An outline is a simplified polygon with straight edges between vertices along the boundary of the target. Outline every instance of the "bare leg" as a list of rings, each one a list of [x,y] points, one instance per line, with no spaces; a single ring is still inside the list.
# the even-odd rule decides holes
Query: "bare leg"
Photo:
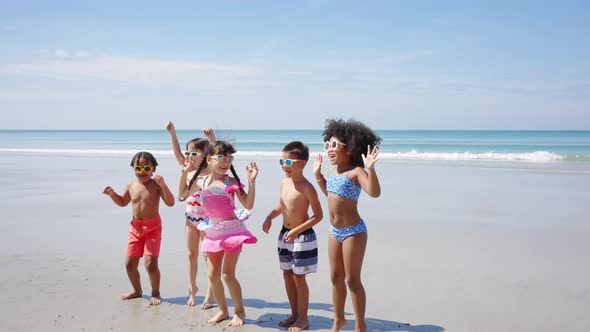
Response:
[[[332,292],[334,311],[334,320],[331,332],[337,332],[344,328],[347,324],[344,314],[344,308],[347,294],[347,290],[345,280],[345,272],[343,258],[342,245],[330,233],[328,241],[328,251],[330,262],[331,280],[333,285]]]
[[[236,266],[239,258],[240,252],[226,252],[223,267],[223,278],[228,288],[234,304],[234,316],[228,326],[232,327],[236,327],[244,325],[244,321],[246,317],[243,301],[241,285],[237,279],[235,273]]]
[[[197,274],[198,270],[198,256],[200,236],[199,232],[196,228],[191,222],[187,220],[185,228],[185,234],[188,252],[188,275],[189,293],[188,298],[187,305],[191,306],[195,306],[195,297],[198,291],[198,287],[196,283]]]
[[[291,309],[291,315],[287,318],[279,322],[278,325],[281,327],[288,327],[294,324],[298,317],[298,305],[297,290],[294,277],[292,270],[283,271],[283,275],[285,287],[287,295]]]
[[[210,309],[210,308],[214,307],[214,300],[215,300],[212,288],[211,287],[209,283],[207,287],[207,292],[204,300],[201,306],[201,309],[206,310]],[[203,258],[206,264],[207,261],[206,252],[203,252]],[[200,237],[201,241],[203,240],[204,236],[204,232],[200,232]]]
[[[214,296],[212,288],[211,288],[209,284],[207,288],[207,293],[205,298],[201,306],[201,309],[206,310],[210,309],[214,307]]]
[[[149,305],[158,305],[161,303],[160,288],[159,290],[160,284],[160,271],[158,267],[158,256],[144,256],[144,260],[145,266],[149,276],[152,289],[152,293]]]
[[[215,316],[208,320],[209,323],[215,324],[227,319],[229,319],[229,313],[225,297],[223,284],[221,280],[221,274],[224,257],[224,251],[218,252],[207,252],[207,259],[209,284],[218,303],[219,309],[218,313]]]
[[[367,328],[365,320],[366,298],[365,290],[361,280],[361,271],[367,243],[367,233],[363,232],[350,237],[345,240],[342,245],[343,251],[344,265],[346,273],[346,283],[350,291],[353,306],[355,314],[355,331],[360,332],[366,332]]]
[[[292,326],[287,331],[301,331],[309,327],[309,320],[307,314],[308,310],[309,296],[309,291],[305,275],[299,275],[295,274],[293,275],[296,286],[297,296],[297,302],[298,318]]]
[[[140,275],[138,270],[138,266],[141,256],[127,256],[126,259],[125,265],[128,277],[131,283],[133,290],[132,292],[125,294],[121,296],[121,300],[126,300],[141,297],[142,295],[142,290],[140,280]]]

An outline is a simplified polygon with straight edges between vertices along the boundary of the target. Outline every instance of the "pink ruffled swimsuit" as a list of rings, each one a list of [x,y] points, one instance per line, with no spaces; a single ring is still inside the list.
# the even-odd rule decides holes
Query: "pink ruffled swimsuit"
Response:
[[[229,179],[226,175],[225,184],[225,188],[215,187],[206,187],[205,184],[207,177],[203,179],[202,189],[200,197],[202,206],[206,215],[211,219],[220,218],[226,219],[220,222],[206,221],[202,222],[198,225],[198,229],[206,232],[201,247],[201,251],[208,252],[217,252],[221,251],[234,252],[240,252],[244,243],[249,244],[253,244],[257,242],[257,238],[249,232],[244,223],[247,219],[249,215],[249,211],[245,210],[236,211],[234,201],[235,190],[239,190],[238,185],[229,186]]]
[[[196,227],[203,221],[207,221],[207,216],[204,209],[201,204],[200,196],[201,192],[199,191],[189,196],[186,200],[186,207],[185,216],[187,220],[188,220]],[[190,183],[190,179],[187,179],[187,185],[189,181]]]

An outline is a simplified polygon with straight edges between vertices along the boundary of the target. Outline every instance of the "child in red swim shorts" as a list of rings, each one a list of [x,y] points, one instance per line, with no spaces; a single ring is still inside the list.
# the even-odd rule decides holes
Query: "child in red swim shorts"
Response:
[[[160,280],[160,272],[158,266],[158,259],[160,248],[162,229],[159,213],[159,203],[161,197],[167,206],[173,206],[175,200],[173,195],[161,176],[152,174],[156,171],[157,162],[154,156],[148,152],[139,152],[133,158],[131,163],[137,179],[130,182],[122,195],[117,194],[109,185],[102,192],[109,196],[115,204],[122,207],[127,206],[131,201],[133,216],[130,227],[126,257],[126,270],[133,288],[132,292],[121,296],[122,301],[143,296],[138,268],[139,261],[143,255],[152,288],[152,296],[150,300],[150,305],[158,305],[162,302],[159,290]]]

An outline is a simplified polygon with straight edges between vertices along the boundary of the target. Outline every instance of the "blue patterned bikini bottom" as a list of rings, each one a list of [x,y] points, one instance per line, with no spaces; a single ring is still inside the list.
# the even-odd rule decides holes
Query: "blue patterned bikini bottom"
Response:
[[[330,228],[330,233],[335,237],[338,242],[342,243],[347,237],[353,236],[360,233],[367,232],[366,226],[362,218],[359,223],[359,224],[347,227],[338,228],[331,225]]]

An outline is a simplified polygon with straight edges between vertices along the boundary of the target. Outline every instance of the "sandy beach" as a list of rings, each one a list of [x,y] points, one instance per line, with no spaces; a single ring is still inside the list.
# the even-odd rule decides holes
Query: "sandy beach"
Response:
[[[367,322],[370,331],[460,332],[493,331],[590,331],[590,282],[590,232],[588,199],[590,192],[590,173],[529,168],[460,166],[382,160],[377,167],[383,194],[377,200],[362,194],[359,205],[360,211],[369,229],[369,240],[363,273],[367,296]],[[107,184],[120,192],[134,176],[128,164],[131,156],[61,156],[19,153],[2,153],[0,159],[0,205],[3,215],[0,231],[2,277],[0,283],[3,298],[0,302],[0,331],[166,331],[189,330],[209,331],[230,330],[223,323],[213,327],[206,322],[216,311],[187,306],[186,255],[184,236],[184,205],[179,203],[172,208],[160,207],[163,224],[163,239],[160,259],[162,304],[156,307],[148,306],[150,287],[145,269],[140,265],[144,295],[140,300],[120,301],[119,295],[131,289],[123,265],[131,207],[119,208],[101,192]],[[280,228],[280,219],[275,220],[269,236],[260,230],[264,218],[277,201],[282,171],[274,158],[238,157],[235,164],[241,176],[248,160],[257,160],[260,169],[255,207],[247,226],[258,238],[258,244],[245,246],[239,262],[237,275],[242,285],[248,323],[235,331],[278,331],[277,323],[290,312],[276,253],[276,238]],[[320,257],[318,273],[308,276],[310,291],[310,331],[329,331],[332,321],[331,288],[327,250],[328,216],[317,227]],[[160,163],[158,171],[176,194],[179,169],[171,156],[156,156]],[[198,279],[200,302],[207,284],[204,263],[200,257]],[[354,325],[350,298],[346,308],[350,331]],[[313,180],[309,163],[305,173]],[[320,198],[326,212],[325,198]]]

